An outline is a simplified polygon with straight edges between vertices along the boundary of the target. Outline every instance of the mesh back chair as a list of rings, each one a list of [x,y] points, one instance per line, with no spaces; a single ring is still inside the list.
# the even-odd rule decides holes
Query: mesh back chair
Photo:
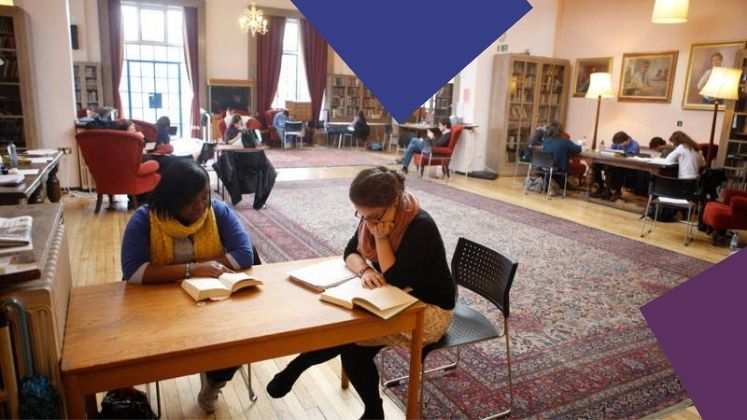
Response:
[[[457,301],[452,320],[447,331],[439,341],[424,346],[422,353],[423,367],[426,357],[433,351],[445,349],[456,348],[457,352],[456,362],[443,366],[421,371],[420,401],[422,406],[422,392],[426,372],[454,369],[459,361],[459,350],[461,346],[501,337],[505,338],[508,375],[509,406],[506,410],[489,417],[491,418],[508,416],[511,412],[513,400],[509,331],[509,293],[518,267],[518,263],[494,250],[464,238],[459,238],[451,265],[452,273],[457,284],[478,294],[494,305],[501,312],[503,319],[503,333],[499,332],[491,321],[478,311]],[[396,385],[409,377],[405,376],[382,382],[388,387]]]
[[[239,367],[239,371],[247,387],[250,401],[254,403],[257,399],[257,396],[253,390],[251,379],[251,365],[246,363],[245,368],[243,365]],[[156,394],[157,402],[158,414],[157,418],[160,419],[161,415],[160,387],[158,380],[157,380],[156,383]],[[257,251],[256,247],[253,246],[253,265],[261,265],[262,263]]]
[[[655,229],[660,207],[666,207],[682,209],[687,209],[687,214],[685,236],[684,243],[686,247],[692,239],[692,228],[693,224],[691,218],[697,205],[697,195],[698,179],[683,179],[654,175],[651,182],[651,187],[646,209],[642,217],[641,238]],[[647,219],[651,205],[655,205],[655,210],[653,222],[646,231]]]
[[[287,121],[284,131],[283,148],[289,147],[287,141],[289,137],[296,137],[297,141],[303,144],[303,138],[305,134],[303,127],[303,122],[299,121]]]
[[[523,146],[519,145],[516,156],[514,173],[513,176],[515,180],[518,175],[519,165],[527,165],[529,174],[529,166],[531,163],[531,155],[530,150],[531,150],[529,146]],[[514,185],[520,185],[516,182],[514,182]]]
[[[524,182],[524,193],[527,194],[527,187],[533,167],[537,168],[545,180],[545,184],[547,199],[551,199],[551,190],[550,186],[553,174],[560,175],[564,177],[563,197],[566,197],[568,172],[562,171],[554,166],[554,158],[552,153],[540,151],[533,151],[531,159]]]
[[[196,160],[197,163],[202,166],[205,167],[208,161],[214,158],[215,150],[217,143],[211,142],[203,142],[201,150]]]

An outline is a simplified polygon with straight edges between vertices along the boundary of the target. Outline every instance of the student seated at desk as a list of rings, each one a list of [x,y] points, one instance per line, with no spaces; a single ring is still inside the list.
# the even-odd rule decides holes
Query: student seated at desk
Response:
[[[241,136],[241,130],[244,128],[243,121],[240,115],[234,114],[231,119],[231,123],[227,128],[224,135],[224,143],[229,144],[233,144],[240,140]]]
[[[429,214],[420,208],[418,200],[404,189],[405,176],[384,167],[363,169],[350,184],[349,195],[360,221],[344,252],[346,265],[361,277],[349,281],[361,281],[365,288],[376,288],[388,284],[403,288],[412,287],[412,294],[426,304],[424,315],[424,345],[438,340],[448,328],[455,303],[456,285],[450,273],[443,242],[436,224]],[[348,344],[300,354],[268,383],[267,391],[274,399],[286,395],[303,372],[311,366],[325,362],[340,354],[345,372],[364,403],[365,409],[361,419],[384,419],[383,406],[378,387],[379,375],[373,358],[386,344],[410,348],[411,333],[407,332],[353,344]],[[368,265],[367,260],[374,264]]]
[[[700,173],[700,169],[705,166],[705,160],[697,143],[685,133],[681,131],[676,131],[670,136],[669,140],[675,147],[673,151],[666,156],[666,163],[678,163],[678,178],[683,179],[693,179],[698,177]]]
[[[169,132],[170,128],[170,119],[166,116],[162,116],[157,120],[156,125],[157,129],[156,146],[154,152],[162,154],[169,154],[173,153],[174,149],[170,142],[170,136]]]
[[[233,211],[224,203],[210,198],[209,178],[206,170],[192,160],[180,159],[171,164],[163,173],[160,181],[146,205],[136,210],[126,227],[123,239],[121,261],[124,280],[130,283],[143,285],[160,283],[177,282],[189,277],[219,277],[222,273],[250,268],[254,260],[252,242]],[[219,390],[232,378],[238,366],[200,374],[201,388],[197,402],[203,410],[211,414],[217,407]]]
[[[598,197],[606,199],[613,202],[620,198],[622,194],[622,189],[626,176],[630,176],[635,177],[635,170],[610,166],[603,169],[595,169],[595,180],[601,186],[602,180],[601,170],[605,172],[605,185],[600,187],[596,193],[590,194],[594,197]],[[640,144],[624,131],[619,131],[613,135],[611,149],[621,151],[627,154],[636,154],[640,153]]]
[[[578,155],[582,150],[581,146],[562,136],[560,124],[551,124],[545,130],[544,139],[542,143],[542,148],[544,152],[548,152],[553,154],[553,165],[563,172],[570,174],[571,168],[571,156]],[[564,181],[562,175],[558,175],[553,177],[561,186]]]
[[[652,138],[649,143],[649,149],[660,153],[658,157],[665,158],[674,150],[674,146],[667,144],[663,138],[657,136]]]
[[[402,164],[402,170],[406,175],[408,172],[408,168],[414,154],[417,153],[429,153],[432,147],[444,147],[448,145],[451,137],[451,121],[447,118],[441,118],[438,123],[438,129],[442,135],[434,142],[435,134],[431,129],[427,131],[428,140],[416,137],[412,138],[409,143],[402,159],[396,162]]]
[[[348,131],[352,131],[354,136],[360,139],[365,143],[367,139],[370,132],[370,128],[367,122],[364,112],[361,110],[354,119],[348,127]]]

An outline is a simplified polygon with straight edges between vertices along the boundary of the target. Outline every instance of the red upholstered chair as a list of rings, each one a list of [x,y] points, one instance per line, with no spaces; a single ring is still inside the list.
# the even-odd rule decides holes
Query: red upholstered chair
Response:
[[[159,166],[157,162],[152,160],[141,164],[143,153],[143,142],[138,134],[116,130],[87,130],[76,134],[77,143],[96,184],[97,199],[95,213],[99,213],[103,194],[129,194],[133,196],[135,207],[138,208],[137,195],[154,190],[161,177],[157,172]]]
[[[448,145],[445,147],[434,147],[431,153],[427,154],[414,154],[414,161],[422,177],[425,166],[439,165],[442,166],[445,176],[450,178],[450,173],[449,164],[454,150],[463,130],[464,126],[462,125],[453,125],[451,129],[451,136]]]
[[[716,238],[718,234],[732,229],[743,230],[747,229],[747,192],[731,189],[725,189],[723,196],[723,203],[713,201],[706,203],[703,216],[703,222],[717,232]]]
[[[143,134],[146,142],[155,142],[157,138],[158,129],[156,125],[152,123],[144,121],[131,119],[130,121],[134,123],[137,130]]]

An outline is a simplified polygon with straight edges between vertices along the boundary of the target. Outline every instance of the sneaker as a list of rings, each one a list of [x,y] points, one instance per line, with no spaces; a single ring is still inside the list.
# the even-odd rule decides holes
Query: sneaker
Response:
[[[206,373],[200,373],[201,389],[198,395],[198,404],[205,412],[209,414],[214,412],[218,405],[218,399],[220,388],[213,386],[207,378]]]
[[[408,167],[404,167],[403,165],[402,170],[402,171],[404,174],[408,174]]]

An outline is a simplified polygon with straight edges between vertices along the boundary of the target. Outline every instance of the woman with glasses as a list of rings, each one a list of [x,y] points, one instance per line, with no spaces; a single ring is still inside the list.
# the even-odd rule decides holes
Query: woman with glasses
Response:
[[[209,178],[206,170],[192,160],[179,159],[172,163],[162,174],[162,178],[145,205],[136,210],[128,223],[123,237],[121,261],[124,280],[134,284],[153,284],[179,281],[191,277],[217,277],[223,273],[250,268],[254,260],[252,242],[232,210],[224,203],[210,198]],[[238,367],[200,374],[202,386],[198,399],[199,405],[208,413],[215,411],[218,401],[218,391],[232,378]]]
[[[456,285],[449,270],[443,242],[435,222],[427,212],[421,208],[418,199],[404,189],[405,175],[383,167],[362,170],[351,183],[349,197],[355,209],[355,215],[360,221],[344,252],[345,263],[361,278],[350,281],[361,281],[365,288],[376,288],[389,284],[406,290],[426,304],[424,315],[424,344],[435,342],[444,334],[450,323],[455,302]],[[340,355],[344,370],[364,403],[365,410],[361,418],[378,419],[384,417],[383,406],[378,387],[379,376],[373,358],[385,346],[393,345],[410,348],[411,333],[402,333],[369,341],[335,347],[301,354],[292,361],[267,384],[267,393],[276,399],[287,394],[301,374],[308,368]]]

